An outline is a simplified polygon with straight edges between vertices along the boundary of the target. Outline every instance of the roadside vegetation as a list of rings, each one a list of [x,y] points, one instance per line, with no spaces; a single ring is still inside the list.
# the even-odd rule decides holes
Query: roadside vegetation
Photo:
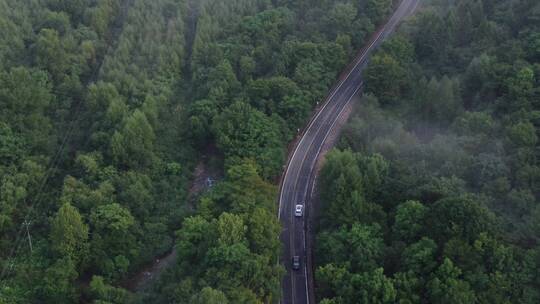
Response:
[[[306,121],[315,104],[322,99],[340,71],[391,10],[391,0],[344,1],[188,0],[0,0],[0,229],[0,303],[127,303],[131,302],[166,303],[258,303],[275,301],[279,296],[279,281],[284,270],[275,263],[280,252],[279,236],[280,228],[276,216],[277,181],[286,157],[286,147]],[[178,261],[152,290],[137,296],[122,288],[122,281],[156,258],[174,247],[178,248]],[[191,174],[203,151],[218,151],[209,156],[213,165],[223,170],[225,178],[188,205],[187,194]]]
[[[540,191],[539,145],[538,140],[540,101],[540,6],[538,1],[461,0],[457,1],[431,1],[373,56],[366,72],[365,94],[343,135],[338,149],[329,153],[321,173],[320,194],[322,213],[318,225],[315,256],[317,296],[321,303],[540,303],[540,206],[538,202]]]
[[[190,67],[192,74],[188,123],[193,142],[197,150],[203,150],[210,143],[215,144],[220,152],[225,174],[225,179],[199,198],[195,214],[183,221],[182,227],[176,233],[177,238],[178,262],[155,287],[143,296],[141,302],[166,303],[271,303],[279,299],[281,277],[285,270],[277,263],[281,246],[279,241],[280,227],[277,217],[277,181],[286,157],[286,145],[297,135],[297,129],[303,127],[312,109],[327,93],[339,73],[391,9],[391,1],[342,2],[292,1],[213,0],[201,1]]]

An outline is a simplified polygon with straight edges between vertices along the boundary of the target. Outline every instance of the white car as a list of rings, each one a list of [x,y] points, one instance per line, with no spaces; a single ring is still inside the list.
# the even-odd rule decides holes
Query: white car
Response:
[[[295,216],[298,217],[302,217],[303,213],[303,205],[301,204],[297,204],[295,208]]]
[[[299,270],[300,268],[300,257],[298,256],[293,256],[292,261],[292,266],[293,270]]]

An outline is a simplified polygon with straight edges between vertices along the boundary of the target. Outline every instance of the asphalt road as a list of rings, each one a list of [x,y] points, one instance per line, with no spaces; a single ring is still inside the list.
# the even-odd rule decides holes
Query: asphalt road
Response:
[[[328,96],[323,106],[311,121],[290,157],[282,182],[279,201],[279,216],[283,229],[280,237],[283,245],[283,254],[281,260],[286,269],[286,274],[282,282],[282,304],[300,304],[315,303],[310,289],[312,278],[311,268],[306,261],[311,248],[307,248],[306,227],[306,220],[310,213],[310,200],[316,173],[315,165],[323,147],[342,112],[360,90],[362,86],[362,72],[366,65],[368,56],[386,38],[391,34],[401,20],[413,13],[420,0],[403,0],[387,23],[373,35],[373,37],[344,74]],[[304,217],[294,217],[295,204],[304,204]],[[296,255],[300,256],[301,266],[299,270],[292,270],[292,257]]]

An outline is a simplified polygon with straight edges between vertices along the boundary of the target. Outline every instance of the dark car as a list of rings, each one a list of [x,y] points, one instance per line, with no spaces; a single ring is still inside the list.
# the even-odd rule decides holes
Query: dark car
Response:
[[[295,271],[296,270],[300,269],[300,257],[298,256],[293,256],[292,261],[292,267]]]

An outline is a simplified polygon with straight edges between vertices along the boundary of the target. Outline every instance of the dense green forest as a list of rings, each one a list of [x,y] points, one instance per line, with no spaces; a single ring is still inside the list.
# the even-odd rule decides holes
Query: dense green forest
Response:
[[[321,100],[340,71],[392,9],[392,0],[339,1],[231,0],[0,0],[0,209],[0,303],[251,303],[276,302],[283,268],[276,263],[280,250],[276,205],[277,181],[285,161],[286,147],[306,121],[316,102]],[[122,282],[150,262],[175,247],[178,252],[177,261],[154,288],[139,296],[124,289]],[[224,178],[208,191],[190,200],[188,190],[195,166],[207,152],[211,164],[223,172]]]
[[[317,294],[321,303],[540,303],[540,178],[538,134],[540,127],[540,2],[533,0],[472,0],[440,1],[426,2],[420,12],[373,56],[367,69],[365,93],[342,137],[339,149],[328,154],[321,175],[321,204],[323,209],[318,225],[315,256]]]
[[[277,180],[284,164],[287,143],[296,136],[298,128],[302,128],[315,104],[325,96],[339,73],[392,8],[392,1],[290,1],[217,0],[201,2],[196,9],[199,14],[189,68],[191,75],[189,118],[189,127],[195,149],[200,150],[208,149],[208,143],[215,145],[223,161],[225,179],[198,199],[196,212],[185,220],[177,233],[178,262],[153,289],[145,294],[140,302],[167,303],[271,303],[279,300],[281,276],[285,270],[277,263],[280,252],[279,234],[281,230],[277,217]]]
[[[323,98],[341,70],[392,9],[392,0],[0,0],[0,303],[268,303],[277,301],[283,268],[278,265],[280,226],[276,216],[277,182],[286,158],[286,147],[306,121],[316,103]],[[317,293],[322,303],[540,303],[540,169],[537,158],[540,115],[540,5],[534,0],[432,0],[374,55],[367,70],[365,94],[336,151],[329,153],[321,177],[322,213],[318,227],[315,256]],[[154,286],[140,295],[124,289],[124,281],[175,246],[177,260]],[[188,193],[195,165],[204,157],[224,176],[211,189],[193,196]]]
[[[2,0],[0,4],[0,154],[0,242],[1,274],[0,303],[70,303],[95,301],[113,294],[117,302],[127,302],[129,293],[112,286],[156,256],[168,251],[173,244],[173,231],[180,226],[180,219],[188,212],[185,200],[188,180],[195,156],[184,130],[186,111],[182,110],[183,99],[174,93],[183,79],[187,6],[184,1],[162,0],[157,1],[131,0],[28,1]]]

